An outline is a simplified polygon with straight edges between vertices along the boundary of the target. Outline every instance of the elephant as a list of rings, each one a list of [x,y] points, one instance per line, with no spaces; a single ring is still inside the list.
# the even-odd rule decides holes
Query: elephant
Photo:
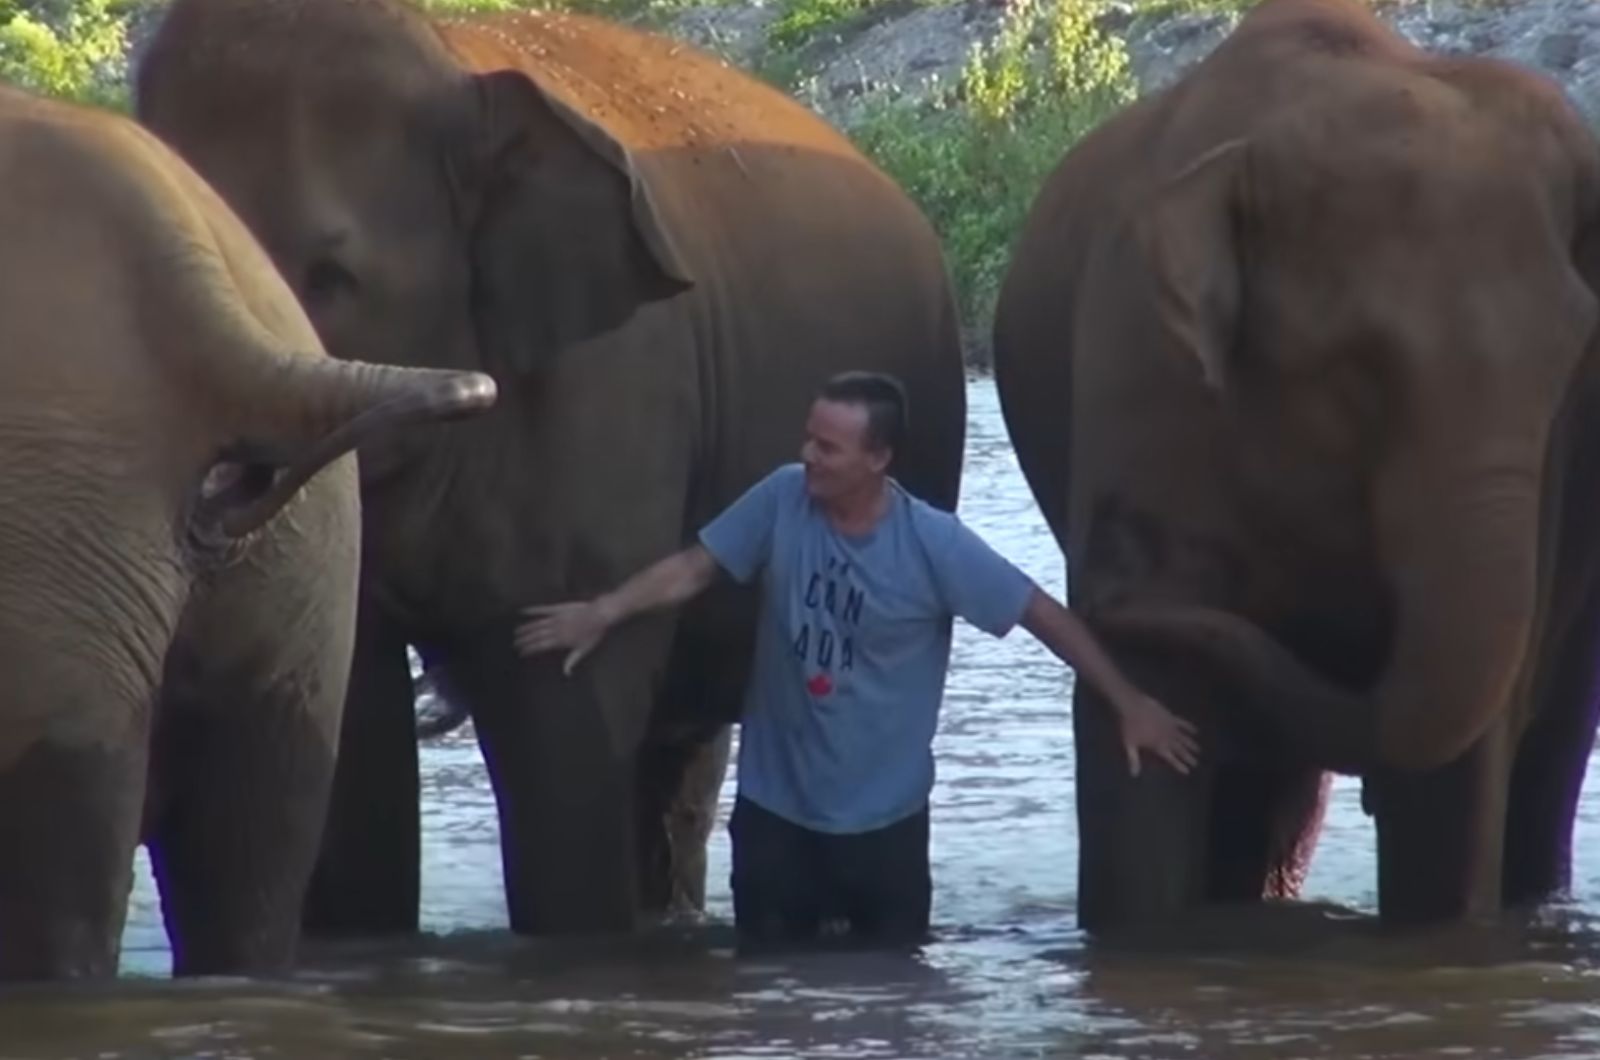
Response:
[[[1597,144],[1576,110],[1544,77],[1489,59],[1435,57],[1412,46],[1352,0],[1264,0],[1207,59],[1165,90],[1127,106],[1071,148],[1037,194],[1007,269],[994,326],[996,380],[1005,420],[1030,488],[1072,566],[1072,596],[1139,682],[1197,720],[1213,753],[1190,780],[1156,772],[1133,784],[1122,775],[1102,703],[1081,685],[1076,716],[1082,925],[1101,934],[1180,915],[1206,902],[1260,900],[1265,879],[1314,832],[1319,772],[1358,774],[1377,835],[1379,920],[1394,928],[1479,921],[1565,885],[1575,802],[1594,735],[1600,529],[1600,364],[1596,358]]]
[[[103,978],[116,972],[136,845],[147,844],[178,974],[277,973],[290,968],[328,804],[355,628],[360,554],[359,483],[352,450],[369,439],[440,419],[468,419],[493,405],[494,381],[481,373],[388,367],[329,359],[295,298],[242,223],[186,163],[129,118],[0,87],[0,452],[0,672],[6,676],[0,730],[0,979]]]
[[[917,428],[892,470],[908,491],[947,511],[956,505],[965,430],[965,382],[956,309],[941,245],[906,194],[822,120],[779,92],[682,43],[587,16],[528,12],[433,20],[396,0],[175,0],[134,75],[136,115],[202,172],[262,240],[333,355],[487,371],[501,387],[495,411],[436,438],[394,437],[365,448],[361,463],[366,556],[356,649],[333,812],[306,915],[307,930],[326,935],[412,933],[418,929],[418,761],[407,644],[449,676],[450,696],[468,709],[496,798],[509,927],[527,936],[628,931],[685,903],[703,907],[705,849],[754,642],[754,594],[725,583],[681,610],[628,623],[568,677],[556,658],[518,658],[511,634],[525,607],[594,595],[691,541],[698,528],[798,449],[806,407],[823,380],[848,368],[891,372],[906,385]]]

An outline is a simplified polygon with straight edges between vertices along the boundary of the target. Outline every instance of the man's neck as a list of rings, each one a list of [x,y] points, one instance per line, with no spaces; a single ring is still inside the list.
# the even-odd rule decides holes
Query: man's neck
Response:
[[[865,534],[872,530],[887,511],[890,495],[887,478],[877,480],[875,484],[849,496],[839,498],[823,507],[824,513],[830,524],[839,533],[849,536],[857,536]]]

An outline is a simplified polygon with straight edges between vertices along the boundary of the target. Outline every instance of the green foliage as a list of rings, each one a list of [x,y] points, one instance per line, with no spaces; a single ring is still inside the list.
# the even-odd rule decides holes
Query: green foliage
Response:
[[[109,0],[61,0],[27,3],[22,0],[0,0],[0,78],[34,91],[80,101],[117,106],[124,104],[125,58],[129,8]]]
[[[1134,94],[1124,45],[1099,27],[1104,0],[1012,0],[997,39],[973,49],[957,85],[923,105],[894,101],[892,85],[852,128],[855,139],[918,202],[942,236],[967,322],[986,327],[1013,239],[1040,184],[1067,147]],[[37,91],[95,103],[124,106],[129,25],[163,0],[0,0],[0,77]],[[855,32],[922,0],[767,0],[784,5],[768,32],[768,50],[760,64],[768,77],[792,88],[827,36]],[[658,22],[683,7],[708,0],[411,0],[427,11],[446,14],[542,7],[575,10],[635,22]],[[1139,9],[1242,9],[1254,0],[1136,0]]]
[[[859,145],[916,200],[942,237],[966,321],[986,331],[1013,241],[1042,182],[1070,145],[1134,96],[1135,87],[1122,41],[1104,34],[1096,20],[1098,0],[1048,0],[1048,8],[1025,2],[1012,8],[992,45],[974,47],[956,93],[924,108],[889,102],[875,107],[853,133]]]
[[[829,29],[848,21],[859,14],[870,4],[871,0],[787,0],[781,13],[768,29],[767,44],[770,49],[793,49],[805,45]]]

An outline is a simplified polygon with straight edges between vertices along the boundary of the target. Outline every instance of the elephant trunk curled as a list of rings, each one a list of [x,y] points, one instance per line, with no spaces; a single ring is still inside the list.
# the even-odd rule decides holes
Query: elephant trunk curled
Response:
[[[1264,718],[1310,760],[1342,772],[1361,773],[1377,768],[1430,769],[1449,763],[1470,747],[1509,706],[1529,641],[1536,605],[1540,467],[1537,447],[1501,445],[1451,455],[1443,469],[1425,452],[1404,459],[1375,489],[1375,523],[1382,559],[1392,587],[1396,629],[1384,674],[1369,692],[1342,687],[1314,672],[1260,626],[1239,615],[1200,605],[1132,602],[1102,608],[1093,615],[1094,627],[1110,640],[1158,645],[1205,659],[1230,678],[1245,708]]]
[[[192,370],[207,381],[228,424],[238,425],[236,445],[221,459],[266,469],[265,486],[218,516],[218,527],[226,537],[240,538],[263,526],[312,476],[339,457],[384,434],[416,424],[477,415],[493,406],[498,395],[494,381],[483,373],[390,366],[328,358],[304,315],[269,328],[241,296],[254,282],[281,288],[280,304],[297,305],[280,276],[238,253],[229,254],[229,232],[216,233],[216,243],[190,242],[168,260],[183,282],[161,288],[161,296],[186,302],[184,319],[195,323],[171,345],[190,352]],[[285,341],[283,334],[299,335],[299,341]],[[242,228],[234,235],[246,241]],[[256,275],[238,275],[253,268]]]

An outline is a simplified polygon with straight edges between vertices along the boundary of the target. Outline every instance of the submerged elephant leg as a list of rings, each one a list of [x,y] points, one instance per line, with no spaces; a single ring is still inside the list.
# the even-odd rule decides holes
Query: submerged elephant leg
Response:
[[[51,742],[37,742],[0,770],[0,913],[0,979],[17,980],[115,976],[117,970],[145,784],[146,744],[141,733],[138,738],[70,746]]]
[[[148,840],[172,949],[174,975],[282,973],[292,966],[300,934],[302,903],[321,837],[323,813],[335,763],[331,735],[291,694],[277,702],[233,701],[226,694],[208,702],[172,704],[158,736],[157,753],[165,795]],[[307,682],[285,682],[297,690]]]
[[[558,659],[519,659],[513,651],[510,626],[498,635],[485,633],[452,657],[451,673],[472,706],[475,728],[497,799],[508,912],[513,931],[537,935],[626,931],[635,925],[638,906],[634,791],[637,738],[613,729],[616,708],[648,713],[648,701],[620,706],[613,697],[630,693],[648,697],[648,675],[658,670],[652,659],[639,657],[637,627],[619,629],[569,677],[562,675]]]
[[[1215,767],[1206,757],[1205,745],[1215,735],[1202,726],[1202,763],[1188,778],[1146,755],[1138,778],[1130,776],[1112,706],[1081,679],[1075,686],[1073,710],[1079,838],[1079,923],[1086,931],[1107,933],[1146,925],[1169,918],[1202,901],[1205,895],[1210,795]],[[1195,701],[1198,685],[1186,679],[1193,676],[1133,650],[1118,653],[1118,660],[1132,681],[1176,710]]]
[[[1414,925],[1492,917],[1500,910],[1506,799],[1511,761],[1507,721],[1501,719],[1453,763],[1427,772],[1382,770],[1372,776],[1370,789],[1378,836],[1378,882],[1380,917],[1386,925]]]
[[[705,905],[706,849],[715,821],[719,795],[726,772],[732,735],[731,726],[722,725],[685,732],[653,734],[640,750],[637,787],[640,900],[644,912],[654,915],[703,910]]]
[[[1562,891],[1570,885],[1575,818],[1600,715],[1600,593],[1595,593],[1559,646],[1550,680],[1516,754],[1508,800],[1502,900],[1508,906],[1540,901]]]
[[[418,929],[421,857],[418,758],[411,675],[405,640],[379,617],[369,601],[362,600],[331,801],[319,857],[306,902],[304,924],[308,934],[326,935],[413,933]]]

